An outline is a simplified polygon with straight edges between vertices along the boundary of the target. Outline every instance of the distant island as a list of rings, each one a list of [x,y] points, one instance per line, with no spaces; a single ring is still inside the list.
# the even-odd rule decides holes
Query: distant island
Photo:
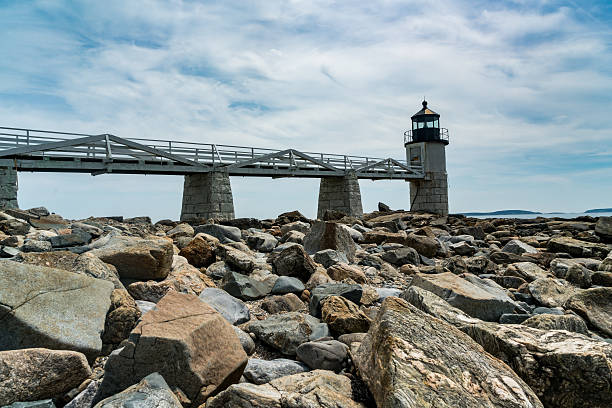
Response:
[[[612,208],[602,208],[600,209],[590,209],[585,211],[585,213],[599,213],[612,212]]]
[[[500,211],[486,212],[468,212],[460,213],[461,215],[470,216],[481,216],[490,215],[494,216],[501,215],[513,215],[536,214],[542,214],[541,212],[537,212],[524,210],[498,210]]]

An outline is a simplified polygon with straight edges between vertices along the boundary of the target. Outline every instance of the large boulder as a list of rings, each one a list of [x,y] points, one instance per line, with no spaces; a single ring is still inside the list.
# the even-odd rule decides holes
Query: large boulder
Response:
[[[326,322],[331,330],[337,334],[356,333],[367,332],[370,326],[371,320],[356,304],[341,296],[330,296],[323,300],[323,305],[321,310],[322,316],[322,320]]]
[[[352,399],[355,391],[349,378],[342,375],[338,375],[326,370],[316,370],[308,372],[295,374],[274,379],[268,384],[256,385],[247,383],[235,384],[208,401],[205,408],[285,408],[365,408],[365,405]]]
[[[507,313],[511,313],[515,310],[516,305],[508,296],[498,291],[494,291],[482,284],[477,285],[450,272],[429,275],[419,273],[414,276],[412,285],[425,289],[437,295],[446,300],[449,304],[462,310],[469,315],[483,320],[492,321],[498,321],[501,315]]]
[[[612,242],[612,217],[599,217],[597,222],[595,226],[595,233],[605,240]]]
[[[0,406],[8,405],[18,401],[32,401],[55,397],[78,386],[91,375],[91,370],[84,355],[73,351],[63,351],[40,348],[31,348],[27,349],[0,352]]]
[[[592,283],[591,277],[593,273],[579,262],[572,259],[564,259],[556,258],[551,261],[550,267],[551,271],[557,278],[564,279],[577,286],[583,288],[589,288]]]
[[[171,387],[179,387],[191,401],[199,405],[209,397],[238,381],[247,362],[247,356],[232,326],[217,312],[194,295],[178,293],[171,291],[159,301],[154,309],[145,314],[122,347],[111,354],[105,366],[105,373],[96,400],[110,396],[136,383],[153,372],[159,372]]]
[[[588,289],[573,295],[566,302],[565,307],[571,309],[584,318],[594,327],[599,330],[609,338],[612,338],[612,287],[601,287]]]
[[[354,281],[359,284],[366,283],[368,279],[362,269],[355,265],[349,265],[345,263],[339,263],[332,266],[327,269],[327,275],[332,279],[336,281],[342,281],[346,279],[350,279]]]
[[[115,267],[102,261],[94,255],[88,252],[79,255],[68,251],[55,251],[44,253],[21,253],[16,261],[22,262],[28,264],[51,267],[85,275],[99,279],[107,280],[113,283],[116,289],[124,289],[123,285],[120,281]]]
[[[325,221],[318,221],[313,224],[310,230],[304,238],[304,246],[306,251],[310,254],[314,254],[322,250],[328,249],[332,249],[345,255],[349,262],[354,262],[355,256],[355,244],[349,233],[337,223]]]
[[[222,243],[224,244],[232,242],[241,242],[241,233],[240,229],[236,227],[214,224],[205,224],[194,227],[194,231],[196,234],[203,233],[210,235],[218,239]]]
[[[135,299],[149,301],[156,303],[170,291],[199,295],[204,288],[215,287],[215,283],[210,278],[193,266],[184,257],[174,254],[173,259],[172,268],[166,279],[159,281],[153,280],[143,281],[139,281],[132,283],[128,286],[128,290]]]
[[[62,270],[2,260],[0,266],[0,350],[10,350],[35,347],[72,350],[82,352],[91,360],[98,356],[102,347],[101,335],[104,329],[105,319],[111,303],[110,299],[114,286],[110,282]]]
[[[549,240],[547,247],[548,251],[553,252],[568,253],[575,257],[587,257],[598,256],[603,258],[607,255],[610,249],[607,245],[588,242],[568,237],[557,237]]]
[[[523,321],[521,324],[525,326],[542,330],[563,330],[588,335],[588,329],[586,323],[579,317],[573,314],[553,315],[555,314],[537,314]]]
[[[612,399],[612,345],[582,335],[561,330],[541,330],[514,324],[505,325],[485,322],[470,317],[438,297],[418,288],[412,287],[401,296],[418,308],[433,316],[451,324],[468,334],[489,353],[505,362],[522,378],[548,407],[559,408],[571,408],[586,407],[601,408],[610,406]]]
[[[252,272],[255,266],[255,258],[248,253],[238,249],[225,245],[220,245],[217,249],[219,255],[225,262],[229,266],[234,270],[239,271],[243,273],[248,273]]]
[[[265,297],[270,293],[272,288],[267,286],[266,284],[249,276],[234,272],[229,272],[224,276],[221,287],[224,290],[231,295],[242,300],[254,300]]]
[[[317,268],[316,264],[304,250],[301,245],[294,245],[285,249],[281,252],[273,259],[272,263],[275,274],[283,276],[292,276],[298,278],[304,282],[308,281]]]
[[[172,263],[173,251],[172,241],[165,239],[144,239],[135,237],[119,236],[113,236],[106,240],[100,244],[96,245],[96,249],[91,250],[91,254],[95,255],[103,261],[115,266],[121,278],[142,279],[162,279],[166,277],[170,271]]]
[[[278,241],[273,235],[260,231],[254,230],[250,230],[248,235],[246,239],[248,246],[252,249],[257,251],[266,253],[271,252],[278,245]]]
[[[232,296],[222,289],[214,288],[206,288],[200,293],[199,298],[221,314],[230,324],[234,325],[244,323],[250,320],[250,313],[248,307],[240,300]]]
[[[543,407],[534,392],[507,366],[484,351],[482,347],[466,335],[447,323],[433,318],[402,299],[391,297],[384,300],[376,318],[360,346],[355,357],[356,367],[368,386],[379,408],[394,407],[488,407],[492,408],[507,407]]]
[[[510,253],[517,255],[522,255],[526,253],[529,254],[534,254],[539,253],[537,249],[519,240],[509,240],[506,244],[500,251]]]
[[[561,279],[545,278],[539,278],[528,284],[529,291],[535,300],[542,305],[548,307],[562,307],[571,296],[580,291],[580,290],[566,281]]]
[[[308,341],[312,341],[329,335],[329,331],[327,325],[318,319],[306,314],[298,312],[290,312],[286,313],[272,315],[264,320],[256,321],[252,321],[247,324],[245,329],[250,332],[255,334],[259,340],[276,349],[285,355],[294,356],[299,345]]]
[[[382,254],[382,259],[396,266],[401,266],[405,264],[420,265],[420,258],[418,252],[414,248],[408,247],[401,247],[387,251]]]
[[[549,277],[550,274],[545,270],[540,267],[536,264],[532,262],[519,262],[511,264],[504,270],[503,275],[506,276],[512,276],[521,278],[528,282],[533,281],[537,279]]]
[[[419,235],[412,233],[407,235],[405,240],[404,240],[403,244],[409,247],[413,248],[420,254],[430,258],[434,257],[438,254],[442,247],[439,241],[435,238],[423,235]]]
[[[190,264],[198,268],[207,267],[216,261],[215,249],[211,244],[200,236],[198,236],[193,239],[184,247],[180,250],[179,255],[185,257]]]
[[[348,346],[336,340],[320,340],[301,344],[296,351],[296,355],[299,360],[303,362],[312,369],[323,369],[338,372],[344,367],[348,356]]]
[[[168,408],[182,408],[181,404],[162,376],[158,373],[152,373],[142,379],[139,383],[129,387],[127,389],[96,404],[94,408],[122,408],[126,407],[143,408],[147,407]]]

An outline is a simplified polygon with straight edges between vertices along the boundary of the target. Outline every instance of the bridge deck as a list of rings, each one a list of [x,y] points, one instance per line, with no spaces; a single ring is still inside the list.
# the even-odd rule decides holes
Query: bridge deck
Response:
[[[110,134],[94,135],[45,131],[29,129],[0,127],[0,165],[14,167],[19,171],[58,172],[75,172],[97,174],[111,173],[126,174],[158,174],[181,175],[222,171],[230,175],[282,177],[341,177],[353,171],[361,179],[415,179],[424,177],[423,167],[390,158],[385,159],[345,155],[301,152],[293,149],[277,150],[248,147],[146,139],[125,139]]]

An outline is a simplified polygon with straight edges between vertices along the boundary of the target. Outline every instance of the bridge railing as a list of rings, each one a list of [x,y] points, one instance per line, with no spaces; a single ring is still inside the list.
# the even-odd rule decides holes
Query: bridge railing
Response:
[[[300,156],[262,158],[266,156],[272,156],[282,150],[239,146],[140,138],[125,138],[132,141],[160,151],[168,153],[196,162],[216,166],[238,164],[244,161],[261,158],[253,167],[263,166],[283,168],[296,167],[303,169],[316,169],[321,166],[317,163]],[[40,145],[48,143],[70,140],[98,135],[61,132],[19,128],[0,127],[0,151],[18,147]],[[43,152],[36,152],[36,155],[47,157],[91,159],[100,159],[107,158],[109,154],[109,146],[104,140],[80,145],[64,147],[57,150],[47,150]],[[339,170],[355,170],[365,166],[370,166],[383,160],[382,158],[377,158],[362,156],[304,152],[304,154],[315,160],[334,167]],[[142,161],[171,162],[172,160],[142,151],[138,151],[120,144],[111,144],[110,151],[113,160],[132,160],[136,159]],[[387,164],[386,169],[382,165],[370,168],[368,172],[410,172],[400,167]],[[404,161],[396,160],[402,165],[408,167],[413,172],[422,172],[422,166],[409,165]]]

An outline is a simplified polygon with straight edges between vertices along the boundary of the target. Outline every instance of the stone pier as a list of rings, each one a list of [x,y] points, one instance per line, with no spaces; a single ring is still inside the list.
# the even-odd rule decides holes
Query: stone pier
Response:
[[[358,179],[355,173],[351,173],[343,177],[325,177],[321,178],[319,194],[317,217],[322,220],[325,211],[329,209],[339,211],[351,216],[362,217],[363,213],[359,184]]]
[[[17,172],[14,168],[10,167],[0,167],[0,208],[5,208],[14,209],[18,208],[17,196],[18,186],[17,176]]]
[[[225,220],[234,218],[234,210],[233,199],[229,174],[222,172],[209,172],[211,173],[185,175],[181,216],[181,221],[200,219],[221,219]]]

